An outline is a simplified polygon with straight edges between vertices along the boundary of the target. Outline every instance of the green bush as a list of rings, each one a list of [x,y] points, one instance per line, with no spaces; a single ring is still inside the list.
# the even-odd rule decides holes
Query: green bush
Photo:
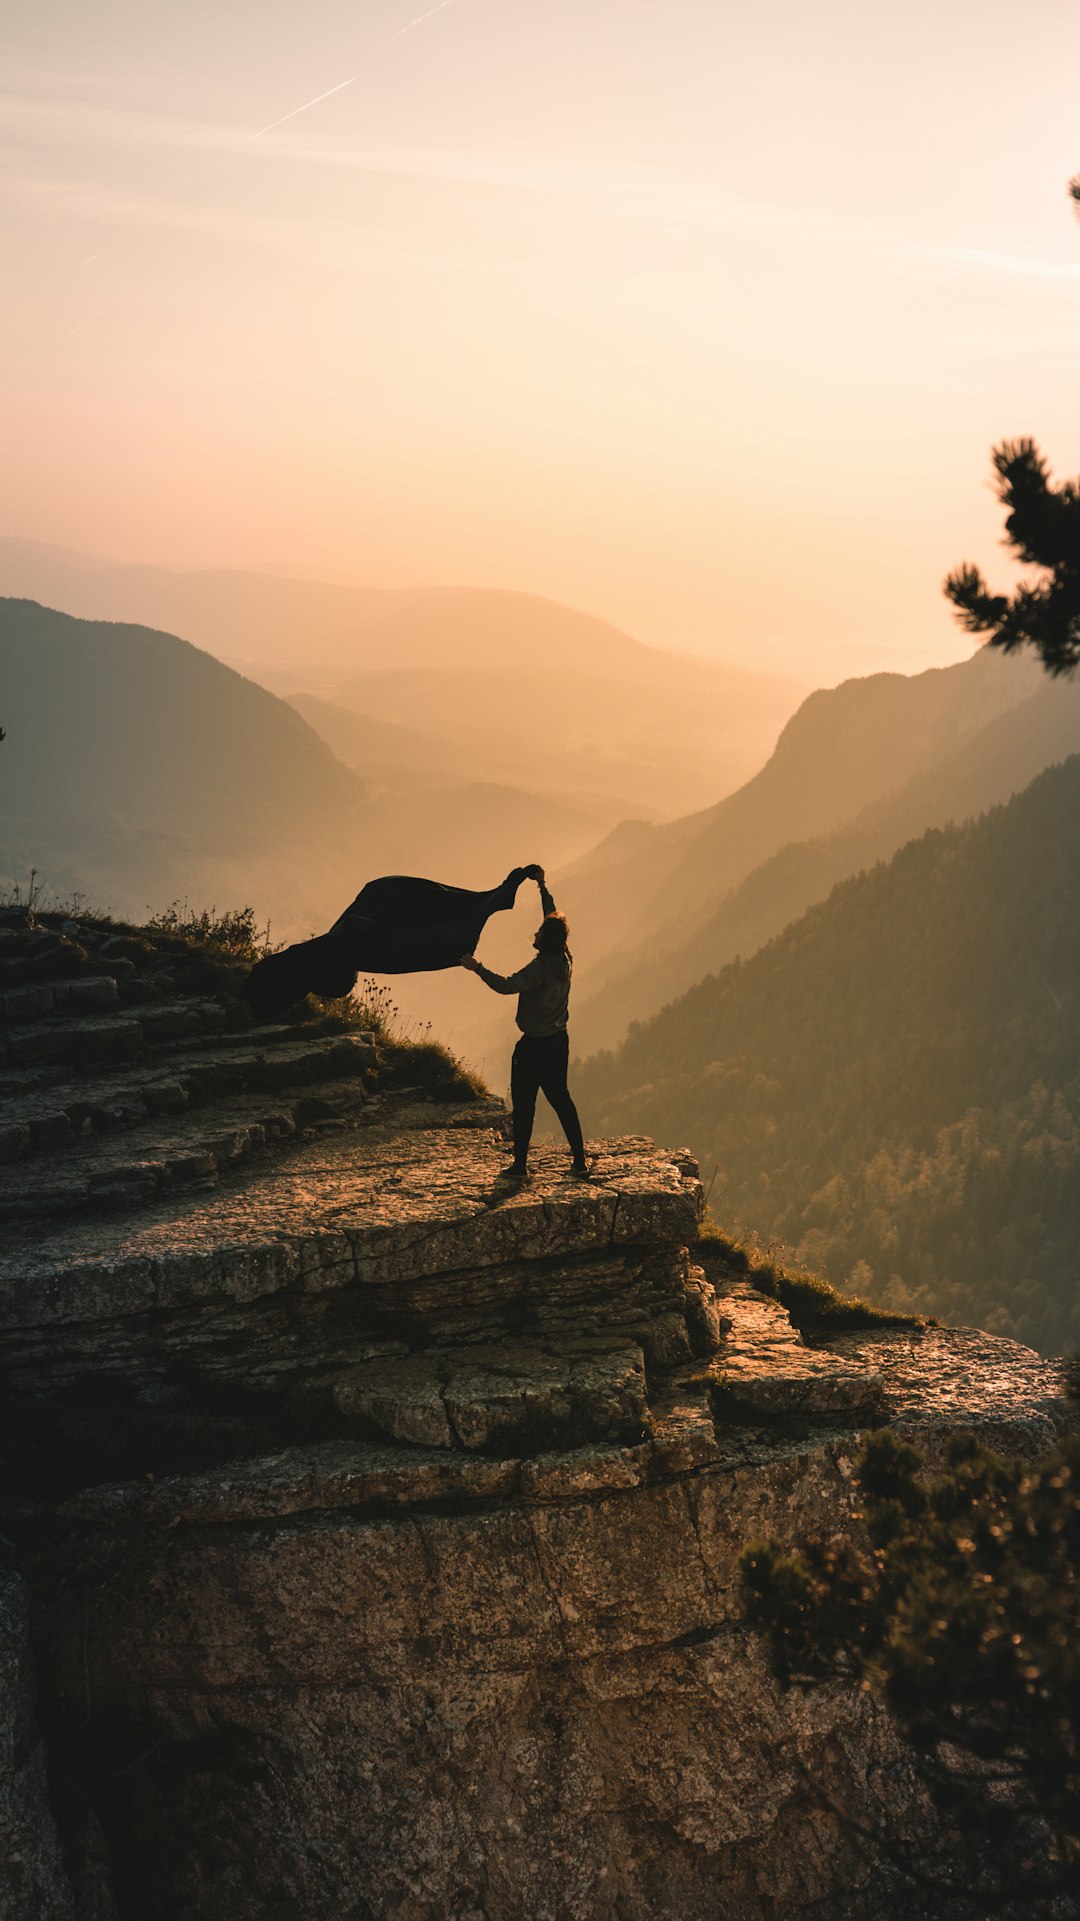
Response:
[[[857,1468],[863,1533],[810,1542],[792,1553],[772,1539],[748,1545],[741,1562],[746,1619],[768,1637],[774,1671],[784,1687],[841,1677],[872,1688],[884,1698],[921,1756],[938,1805],[949,1821],[955,1844],[967,1852],[965,1887],[939,1890],[943,1905],[933,1911],[984,1917],[1009,1910],[1026,1917],[1075,1913],[1061,1902],[1080,1883],[1080,1436],[1072,1436],[1034,1467],[994,1455],[966,1434],[951,1439],[943,1472],[931,1475],[922,1456],[886,1429],[870,1437]]]

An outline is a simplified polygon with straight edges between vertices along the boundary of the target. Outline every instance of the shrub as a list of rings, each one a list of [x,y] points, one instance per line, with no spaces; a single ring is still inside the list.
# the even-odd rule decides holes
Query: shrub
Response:
[[[1074,1435],[1034,1467],[997,1457],[966,1434],[952,1437],[943,1472],[931,1476],[921,1455],[886,1429],[870,1437],[857,1468],[865,1534],[812,1542],[791,1553],[773,1539],[750,1544],[741,1558],[746,1618],[768,1636],[774,1672],[785,1687],[840,1677],[871,1687],[883,1697],[920,1753],[937,1800],[967,1858],[967,1887],[937,1890],[944,1904],[935,1911],[985,1917],[1011,1907],[1026,1917],[1076,1912],[1060,1902],[1076,1890],[1080,1861],[1080,1437]]]

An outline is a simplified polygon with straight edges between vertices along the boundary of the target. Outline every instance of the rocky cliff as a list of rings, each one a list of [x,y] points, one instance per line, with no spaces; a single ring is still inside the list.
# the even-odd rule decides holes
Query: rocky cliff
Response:
[[[0,1601],[9,1718],[0,1729],[3,1921],[341,1921],[556,1917],[739,1921],[914,1914],[895,1857],[920,1847],[933,1820],[911,1758],[872,1697],[837,1685],[783,1697],[740,1618],[737,1558],[747,1538],[845,1528],[860,1429],[889,1420],[925,1443],[960,1423],[1004,1446],[1037,1452],[1067,1424],[1059,1371],[1015,1344],[964,1331],[882,1327],[811,1342],[731,1264],[696,1259],[701,1190],[693,1163],[638,1138],[597,1142],[593,1183],[570,1182],[561,1151],[541,1149],[529,1188],[503,1186],[504,1114],[431,1059],[316,1012],[298,1025],[249,1032],[235,1010],[235,973],[180,940],[15,920],[0,929],[1,1048],[0,1347],[6,1443],[2,1528],[14,1546]],[[37,1719],[25,1629],[29,1614],[37,1676]]]

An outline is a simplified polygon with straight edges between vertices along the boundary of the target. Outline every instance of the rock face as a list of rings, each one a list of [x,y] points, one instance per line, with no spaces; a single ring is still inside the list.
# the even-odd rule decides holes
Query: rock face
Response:
[[[706,1275],[691,1257],[702,1195],[692,1162],[637,1138],[596,1143],[593,1182],[571,1182],[561,1152],[541,1150],[528,1188],[502,1185],[503,1115],[489,1100],[434,1101],[384,1043],[324,1027],[246,1034],[206,1011],[151,1038],[145,1019],[109,1061],[84,1041],[7,1047],[11,1126],[28,1132],[9,1164],[0,1288],[0,1357],[11,1442],[4,1519],[31,1591],[54,1800],[72,1878],[66,1887],[53,1846],[54,1907],[0,1894],[0,1915],[179,1921],[480,1921],[664,1921],[825,1921],[920,1914],[891,1860],[922,1845],[931,1818],[912,1762],[872,1698],[838,1686],[781,1696],[740,1618],[738,1555],[749,1537],[833,1532],[847,1524],[860,1426],[893,1419],[920,1441],[967,1423],[1003,1445],[1035,1451],[1067,1424],[1059,1372],[1015,1344],[947,1330],[887,1329],[809,1346],[782,1310],[734,1275]],[[23,1737],[11,1807],[47,1800],[32,1738]],[[62,996],[35,1016],[40,1025],[83,1020]]]
[[[29,1605],[25,1587],[13,1567],[0,1566],[0,1857],[3,1886],[0,1892],[0,1913],[43,1921],[74,1921],[74,1905],[48,1800],[44,1749],[34,1718],[34,1684],[29,1644]]]

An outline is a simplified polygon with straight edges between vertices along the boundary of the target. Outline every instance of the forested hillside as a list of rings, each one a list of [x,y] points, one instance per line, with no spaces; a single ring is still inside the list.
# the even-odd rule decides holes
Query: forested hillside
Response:
[[[1016,691],[1016,665],[1038,674],[1032,692],[984,722],[973,702],[967,731],[899,788],[860,808],[852,819],[830,833],[791,839],[729,891],[706,923],[688,932],[684,918],[675,923],[683,933],[672,942],[672,926],[623,952],[619,964],[600,968],[598,986],[588,986],[576,1010],[575,1029],[580,1043],[590,1050],[619,1043],[633,1019],[643,1019],[736,956],[746,959],[843,880],[886,858],[929,828],[971,818],[1020,791],[1044,769],[1080,750],[1080,683],[1055,684],[1025,661],[1007,668],[1002,684],[1005,693]],[[707,865],[701,896],[715,898],[715,868]],[[979,656],[982,671],[1005,668],[1005,662],[992,656]]]
[[[877,1300],[1016,1335],[1052,1352],[1080,1341],[1080,755],[1042,773],[1021,795],[969,825],[930,832],[872,871],[847,881],[755,956],[709,977],[631,1034],[616,1054],[600,1054],[578,1069],[577,1090],[589,1132],[642,1131],[689,1142],[714,1178],[713,1205],[722,1218],[784,1242],[803,1260]]]
[[[573,926],[576,952],[588,971],[588,996],[577,1008],[578,1036],[590,1047],[614,1044],[626,1032],[626,1022],[657,1010],[670,995],[700,978],[714,960],[676,982],[652,978],[718,914],[733,891],[783,848],[838,832],[921,777],[933,778],[999,717],[1026,700],[1042,683],[1034,662],[979,651],[960,664],[915,675],[875,674],[812,693],[785,727],[767,764],[741,788],[700,813],[655,825],[629,820],[558,879],[557,895]],[[868,858],[877,858],[928,825],[945,823],[946,814],[921,819],[888,847],[873,847]],[[806,896],[767,931],[776,932],[806,904]],[[830,878],[858,870],[866,856]]]

